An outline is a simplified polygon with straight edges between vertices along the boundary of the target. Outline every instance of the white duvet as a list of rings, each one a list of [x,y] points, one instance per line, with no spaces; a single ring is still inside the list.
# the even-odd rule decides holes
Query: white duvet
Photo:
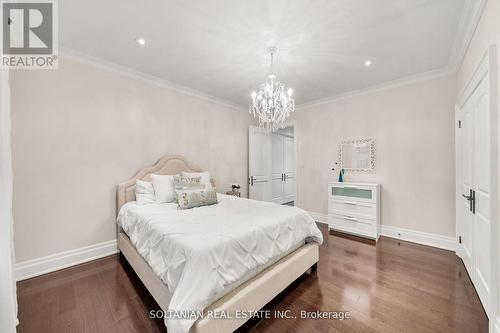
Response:
[[[127,203],[120,209],[117,222],[128,235],[140,254],[168,287],[172,294],[168,310],[193,311],[201,310],[269,265],[278,260],[305,242],[313,242],[322,243],[322,234],[309,214],[302,209],[218,194],[219,204],[179,211],[176,204],[164,204],[138,205],[134,202]],[[197,318],[166,318],[165,322],[169,333],[187,333]]]

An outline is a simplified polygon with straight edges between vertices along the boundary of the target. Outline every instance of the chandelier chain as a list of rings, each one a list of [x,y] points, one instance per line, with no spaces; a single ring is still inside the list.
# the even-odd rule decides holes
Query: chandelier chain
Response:
[[[271,52],[271,74],[274,74],[274,52]]]

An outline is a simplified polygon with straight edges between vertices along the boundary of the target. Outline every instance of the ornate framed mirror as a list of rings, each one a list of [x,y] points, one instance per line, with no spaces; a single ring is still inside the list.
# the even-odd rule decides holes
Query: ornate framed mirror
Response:
[[[340,142],[339,151],[339,159],[341,166],[345,171],[356,172],[372,172],[375,168],[375,140],[371,139],[363,139],[359,140],[348,140]]]

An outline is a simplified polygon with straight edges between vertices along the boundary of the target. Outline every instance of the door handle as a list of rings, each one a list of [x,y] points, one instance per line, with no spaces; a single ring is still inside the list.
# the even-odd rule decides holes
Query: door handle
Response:
[[[342,203],[350,205],[358,205],[358,203],[357,202],[349,201],[345,201]]]
[[[469,209],[474,215],[475,213],[475,191],[471,189],[469,191],[469,195],[463,194],[462,193],[462,197],[463,197],[469,201]]]
[[[358,219],[353,217],[347,216],[342,217],[346,220],[354,221],[358,221]]]
[[[475,194],[475,190],[472,190],[472,201],[471,199],[472,205],[472,213],[475,214],[476,200]]]
[[[264,183],[268,181],[266,180],[259,180],[255,179],[252,175],[249,179],[249,182],[250,186],[255,186],[253,185],[260,183]]]

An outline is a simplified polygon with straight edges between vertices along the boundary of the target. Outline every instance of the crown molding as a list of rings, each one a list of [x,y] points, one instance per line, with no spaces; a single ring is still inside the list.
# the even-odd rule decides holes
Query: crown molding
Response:
[[[467,0],[464,6],[448,63],[446,67],[382,83],[365,88],[334,95],[329,97],[319,99],[304,103],[297,104],[296,110],[300,110],[323,104],[334,102],[407,85],[436,79],[447,76],[456,74],[461,67],[465,56],[479,24],[488,0],[479,0],[475,3],[471,0]],[[61,47],[59,51],[60,55],[64,58],[92,65],[96,67],[172,90],[180,93],[240,111],[247,111],[246,107],[224,99],[184,86],[175,83],[143,72],[99,58],[65,47]],[[469,20],[467,17],[467,13],[473,11]]]
[[[391,81],[375,85],[369,87],[332,96],[327,98],[315,100],[307,103],[299,104],[296,108],[297,111],[324,104],[335,102],[369,94],[405,86],[421,82],[429,81],[448,76],[455,75],[455,71],[445,68],[414,75]]]
[[[219,98],[201,91],[177,84],[173,82],[131,68],[77,51],[66,47],[59,47],[59,56],[62,58],[86,64],[121,75],[148,83],[186,95],[227,107],[240,111],[243,111],[247,112],[247,109],[242,106],[227,100]]]
[[[462,14],[452,50],[449,61],[448,67],[456,73],[460,70],[464,59],[469,48],[485,9],[488,0],[478,0],[474,6],[474,1],[470,0],[467,0],[462,12]],[[471,18],[467,21],[467,13],[472,11]]]
[[[385,90],[421,82],[432,80],[451,75],[457,74],[461,67],[464,59],[469,48],[485,9],[488,0],[478,0],[476,4],[471,0],[467,0],[463,9],[452,50],[447,66],[443,68],[415,75],[410,76],[361,89],[347,92],[320,99],[315,100],[297,105],[296,110],[300,110],[323,104],[334,102],[364,95]],[[467,20],[467,13],[472,11],[471,18]]]

